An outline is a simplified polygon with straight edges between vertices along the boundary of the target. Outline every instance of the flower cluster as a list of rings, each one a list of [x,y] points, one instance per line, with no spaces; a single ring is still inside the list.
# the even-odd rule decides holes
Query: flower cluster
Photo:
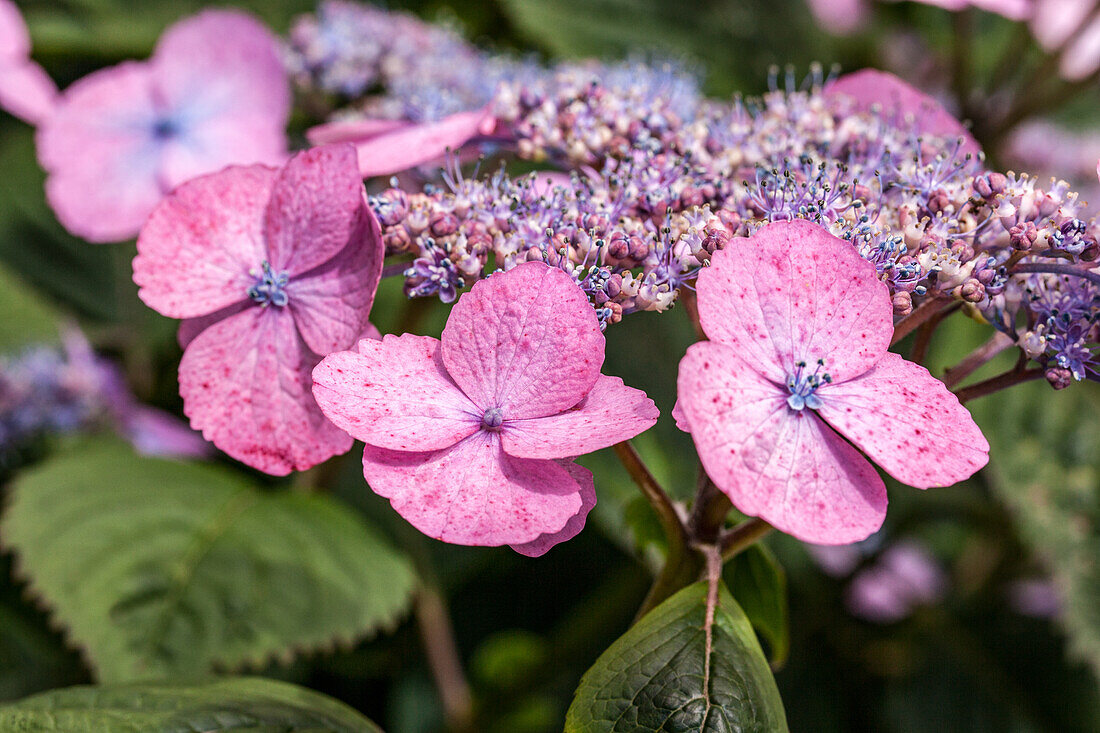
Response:
[[[509,78],[470,71],[476,79],[494,78],[497,87],[474,118],[447,120],[415,137],[416,163],[441,158],[447,148],[487,141],[519,157],[548,162],[571,173],[515,178],[501,172],[469,181],[454,168],[421,191],[393,187],[372,196],[389,254],[410,256],[406,292],[411,296],[437,295],[449,302],[485,273],[537,259],[566,270],[585,289],[605,326],[634,311],[668,309],[713,253],[734,236],[746,236],[768,222],[795,219],[814,221],[852,244],[888,286],[897,319],[926,303],[931,309],[957,302],[1019,343],[1031,336],[1026,353],[1047,369],[1055,386],[1091,375],[1096,338],[1094,307],[1054,318],[1033,308],[1038,272],[1052,274],[1041,286],[1081,302],[1099,276],[1090,263],[1100,254],[1100,228],[1067,183],[987,170],[978,144],[941,105],[887,73],[867,71],[832,80],[816,70],[801,87],[791,76],[759,99],[703,100],[692,76],[668,64],[545,68],[482,54],[471,55],[475,67],[495,58],[498,68],[523,69]],[[369,150],[399,147],[368,118]],[[397,98],[396,86],[389,85],[361,109]]]
[[[118,367],[97,355],[82,334],[74,329],[66,329],[61,348],[44,345],[34,346],[15,356],[0,359],[0,462],[5,462],[24,447],[41,437],[111,426],[130,441],[141,452],[152,455],[203,456],[209,453],[207,444],[175,417],[140,403],[128,389]]]

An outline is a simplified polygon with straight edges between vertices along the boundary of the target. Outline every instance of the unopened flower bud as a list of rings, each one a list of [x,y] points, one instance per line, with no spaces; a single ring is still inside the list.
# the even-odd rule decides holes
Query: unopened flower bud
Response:
[[[1015,249],[1022,251],[1027,251],[1033,247],[1038,236],[1038,232],[1034,223],[1029,221],[1018,224],[1010,228],[1009,232],[1012,245]]]
[[[437,212],[432,215],[429,228],[433,236],[439,238],[446,237],[458,230],[459,224],[459,220],[453,213],[447,212]]]
[[[982,283],[976,279],[971,278],[958,287],[957,296],[966,302],[977,303],[983,300],[985,296],[985,289]]]
[[[912,297],[910,293],[906,291],[899,291],[894,294],[892,298],[893,310],[894,314],[898,316],[905,316],[910,314],[913,309]]]
[[[1061,390],[1071,385],[1073,381],[1072,373],[1069,369],[1062,367],[1052,367],[1045,369],[1044,375],[1049,384],[1056,390]]]

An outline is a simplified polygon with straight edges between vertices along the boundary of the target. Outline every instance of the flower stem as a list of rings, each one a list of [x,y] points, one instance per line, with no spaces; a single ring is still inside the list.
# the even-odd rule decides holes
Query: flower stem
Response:
[[[1013,269],[1013,273],[1039,273],[1063,275],[1084,278],[1095,284],[1100,285],[1100,274],[1077,266],[1052,263],[1043,263],[1032,262],[1017,264]]]
[[[909,356],[909,360],[918,364],[923,364],[934,331],[946,317],[962,306],[957,301],[950,306],[938,311],[931,317],[919,326],[911,352]]]
[[[433,584],[422,580],[415,604],[415,613],[430,670],[440,696],[448,729],[456,733],[471,733],[475,730],[472,694],[464,673],[452,626],[443,596]]]
[[[900,320],[894,327],[894,333],[890,345],[895,345],[923,323],[937,314],[943,305],[944,300],[938,296],[933,296],[916,307],[911,313]]]
[[[381,278],[385,279],[390,277],[402,275],[410,266],[411,262],[407,261],[396,262],[385,265],[382,269]]]
[[[959,390],[955,393],[961,403],[965,403],[973,399],[987,395],[1018,384],[1040,378],[1044,376],[1044,370],[1040,368],[1032,369],[1014,369],[997,376]]]
[[[687,535],[680,512],[649,470],[630,441],[623,441],[614,445],[613,449],[620,461],[642,493],[656,512],[669,544],[670,557],[675,548],[680,551],[687,546]]]
[[[769,523],[762,519],[753,517],[745,521],[722,534],[719,539],[719,546],[723,560],[728,560],[741,552],[768,534],[774,529]]]
[[[951,390],[967,377],[1016,342],[1007,335],[999,331],[994,333],[992,338],[963,359],[957,365],[945,369],[943,382]]]

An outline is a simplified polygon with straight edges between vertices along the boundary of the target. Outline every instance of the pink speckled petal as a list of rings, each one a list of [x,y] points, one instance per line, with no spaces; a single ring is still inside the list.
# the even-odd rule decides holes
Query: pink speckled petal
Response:
[[[201,121],[218,117],[230,118],[245,115],[268,120],[268,125],[277,130],[284,128],[289,115],[291,100],[289,85],[280,55],[279,42],[264,25],[247,13],[235,10],[207,10],[173,24],[160,38],[150,64],[154,75],[158,97],[164,108],[183,115],[190,121]],[[235,156],[234,162],[255,162]]]
[[[844,75],[825,86],[825,97],[835,100],[841,99],[852,102],[857,110],[867,112],[879,108],[887,120],[897,124],[911,118],[919,131],[943,137],[964,139],[961,152],[976,155],[981,151],[980,146],[967,129],[944,108],[939,102],[892,74],[874,69],[865,69]]]
[[[366,141],[357,142],[359,169],[362,176],[366,177],[388,175],[443,158],[448,150],[456,150],[473,138],[492,129],[493,120],[487,107],[479,110],[457,113],[437,121],[395,128],[382,132],[373,132]]]
[[[593,477],[590,471],[570,461],[558,461],[579,486],[582,503],[580,511],[570,519],[560,531],[542,535],[532,542],[510,545],[514,551],[529,557],[539,557],[556,545],[573,538],[583,530],[588,514],[595,505],[597,499],[594,487]]]
[[[38,124],[47,118],[53,111],[57,101],[58,93],[56,85],[46,72],[36,63],[26,61],[9,65],[0,62],[0,108],[30,124]]]
[[[583,489],[564,467],[554,461],[513,458],[503,453],[497,433],[479,431],[449,448],[429,453],[413,453],[366,446],[364,454],[364,475],[371,488],[380,495],[389,498],[394,509],[420,531],[436,539],[456,544],[487,546],[526,544],[546,535],[562,531],[570,520],[583,510]]]
[[[561,458],[582,455],[634,437],[656,424],[659,413],[654,403],[640,390],[625,386],[619,377],[600,375],[594,386],[579,404],[561,413],[544,417],[505,421],[501,429],[502,446],[509,455],[527,458]]]
[[[381,340],[365,339],[359,343],[358,351],[341,351],[325,357],[313,372],[313,393],[320,408],[333,423],[357,439],[382,448],[404,451],[430,451],[450,447],[479,429],[481,414],[447,375],[439,355],[439,343],[435,338],[406,334],[401,337],[388,335]]]
[[[691,431],[690,426],[688,422],[687,417],[682,408],[681,403],[678,399],[671,412],[673,418],[678,429],[689,434]]]
[[[368,317],[381,276],[384,251],[378,221],[365,204],[359,212],[359,223],[344,249],[323,265],[291,280],[286,288],[289,304],[305,343],[315,352],[324,355],[340,350],[352,348],[369,325]]]
[[[378,136],[416,125],[406,120],[392,119],[371,119],[356,120],[339,120],[315,126],[306,131],[306,137],[311,145],[317,146],[335,143],[348,142],[359,144]]]
[[[920,488],[950,485],[969,477],[988,462],[989,445],[968,412],[942,382],[932,377],[924,367],[907,361],[897,354],[888,353],[869,371],[851,381],[824,386],[818,393],[822,400],[819,415],[899,481]]]
[[[263,166],[233,167],[185,183],[158,205],[140,233],[134,265],[134,282],[140,286],[139,296],[148,306],[169,317],[188,318],[203,316],[248,298],[247,291],[255,282],[254,272],[259,272],[265,255],[262,245],[262,214],[275,177],[275,170]]]
[[[38,128],[36,141],[39,161],[48,174],[46,185],[47,197],[60,222],[72,233],[94,242],[116,241],[134,236],[163,194],[159,178],[158,144],[151,133],[157,116],[146,66],[132,61],[91,73],[71,86],[61,96],[54,110]]]
[[[254,302],[249,299],[240,301],[232,305],[204,316],[182,319],[179,324],[179,328],[177,332],[177,341],[181,349],[186,349],[190,342],[208,327],[228,317],[253,306]]]
[[[768,224],[749,238],[736,238],[711,258],[711,266],[702,270],[698,278],[698,305],[702,326],[710,339],[733,346],[756,371],[781,385],[800,359],[814,369],[819,358],[825,360],[824,371],[839,381],[866,371],[887,349],[893,332],[892,309],[888,288],[878,279],[874,266],[859,256],[850,243],[833,236],[818,224],[799,220]]]
[[[311,371],[319,360],[302,343],[290,314],[279,308],[254,306],[205,329],[187,347],[179,367],[180,394],[192,426],[227,454],[248,465],[273,475],[286,475],[292,471],[307,469],[351,448],[352,438],[327,420],[311,395]]]
[[[504,421],[557,414],[577,404],[596,382],[604,359],[605,342],[593,309],[580,287],[564,272],[540,262],[528,262],[480,281],[454,305],[442,335],[442,358],[451,377],[480,409],[502,408]]]
[[[779,529],[805,541],[821,544],[842,544],[862,540],[880,527],[886,513],[887,496],[884,484],[872,466],[810,410],[792,411],[786,403],[786,390],[766,380],[744,362],[732,347],[712,342],[693,344],[680,364],[678,391],[680,403],[692,426],[692,436],[704,467],[715,483],[742,513],[763,518]]]
[[[328,261],[343,249],[362,224],[361,209],[365,206],[363,187],[356,168],[354,147],[347,145],[333,145],[307,150],[294,155],[280,172],[272,190],[271,199],[264,214],[264,232],[273,269],[293,276],[301,274]]]

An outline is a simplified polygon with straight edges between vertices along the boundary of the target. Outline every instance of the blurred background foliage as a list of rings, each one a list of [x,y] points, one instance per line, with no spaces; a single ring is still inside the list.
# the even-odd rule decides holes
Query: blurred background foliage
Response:
[[[971,407],[993,445],[991,467],[963,485],[925,493],[891,484],[888,524],[837,569],[788,537],[776,536],[730,565],[725,580],[756,628],[773,663],[792,731],[1100,731],[1100,396],[1092,383],[1056,393],[1039,382],[977,401]],[[319,640],[284,628],[279,617],[238,633],[242,649],[193,649],[211,630],[194,627],[145,658],[124,645],[103,653],[113,624],[173,623],[158,603],[178,603],[170,557],[157,567],[152,538],[123,533],[132,553],[153,558],[145,584],[93,602],[72,593],[80,583],[53,548],[72,542],[58,518],[52,531],[23,531],[39,513],[82,511],[99,491],[124,485],[133,516],[164,500],[157,474],[117,445],[67,439],[48,443],[0,468],[5,515],[2,542],[21,551],[0,556],[0,702],[93,679],[135,679],[148,669],[240,671],[303,685],[349,703],[393,733],[441,731],[442,711],[405,589],[371,587],[365,593],[393,591],[395,598],[350,597],[330,625],[374,634]],[[585,533],[536,560],[502,549],[452,547],[420,537],[364,486],[355,450],[303,478],[271,479],[219,458],[210,477],[186,476],[187,491],[244,492],[270,512],[296,490],[324,479],[332,493],[318,498],[318,522],[351,522],[340,534],[367,567],[382,560],[410,568],[445,599],[473,689],[478,732],[524,733],[559,730],[580,676],[628,627],[663,550],[656,518],[609,451],[582,460],[596,473],[599,501]],[[484,45],[559,58],[659,53],[680,57],[705,69],[705,88],[714,95],[763,92],[771,65],[791,63],[800,74],[814,61],[850,69],[889,62],[882,53],[903,42],[945,53],[950,46],[951,14],[906,2],[880,7],[870,32],[840,40],[818,29],[800,0],[411,0],[388,4],[456,25]],[[30,129],[0,115],[0,352],[10,355],[31,344],[57,340],[61,323],[78,323],[99,351],[121,363],[131,387],[143,401],[177,413],[175,324],[140,305],[129,276],[134,244],[89,245],[63,232],[45,202]],[[199,0],[27,0],[21,3],[32,33],[36,57],[63,86],[100,66],[148,55],[165,25],[208,4]],[[671,421],[677,362],[695,336],[681,308],[664,315],[638,314],[609,329],[606,371],[651,394],[663,413],[658,426],[635,442],[659,479],[679,499],[693,494],[697,465],[691,442]],[[854,580],[899,542],[917,543],[945,579],[937,596],[888,620],[871,618],[853,602]],[[270,572],[271,558],[241,568],[226,559],[193,566],[201,587],[238,584],[324,595],[342,583],[336,561],[319,557],[296,585]],[[416,321],[421,332],[438,335],[447,313],[438,303],[408,305],[394,280],[384,283],[372,318],[384,333]],[[960,359],[989,331],[957,317],[938,332],[927,362],[934,374]],[[980,75],[992,75],[1015,30],[1004,18],[980,14],[972,53]],[[312,0],[233,0],[284,33],[295,14],[312,10]],[[228,537],[259,558],[288,535],[242,526],[234,516]],[[1095,90],[1087,90],[1062,115],[1080,127],[1100,126]],[[22,501],[18,494],[36,482],[59,493],[42,507]],[[204,507],[182,494],[173,500],[198,511]],[[58,455],[28,472],[15,467]],[[974,378],[995,373],[996,362]],[[53,615],[39,601],[52,598]]]

